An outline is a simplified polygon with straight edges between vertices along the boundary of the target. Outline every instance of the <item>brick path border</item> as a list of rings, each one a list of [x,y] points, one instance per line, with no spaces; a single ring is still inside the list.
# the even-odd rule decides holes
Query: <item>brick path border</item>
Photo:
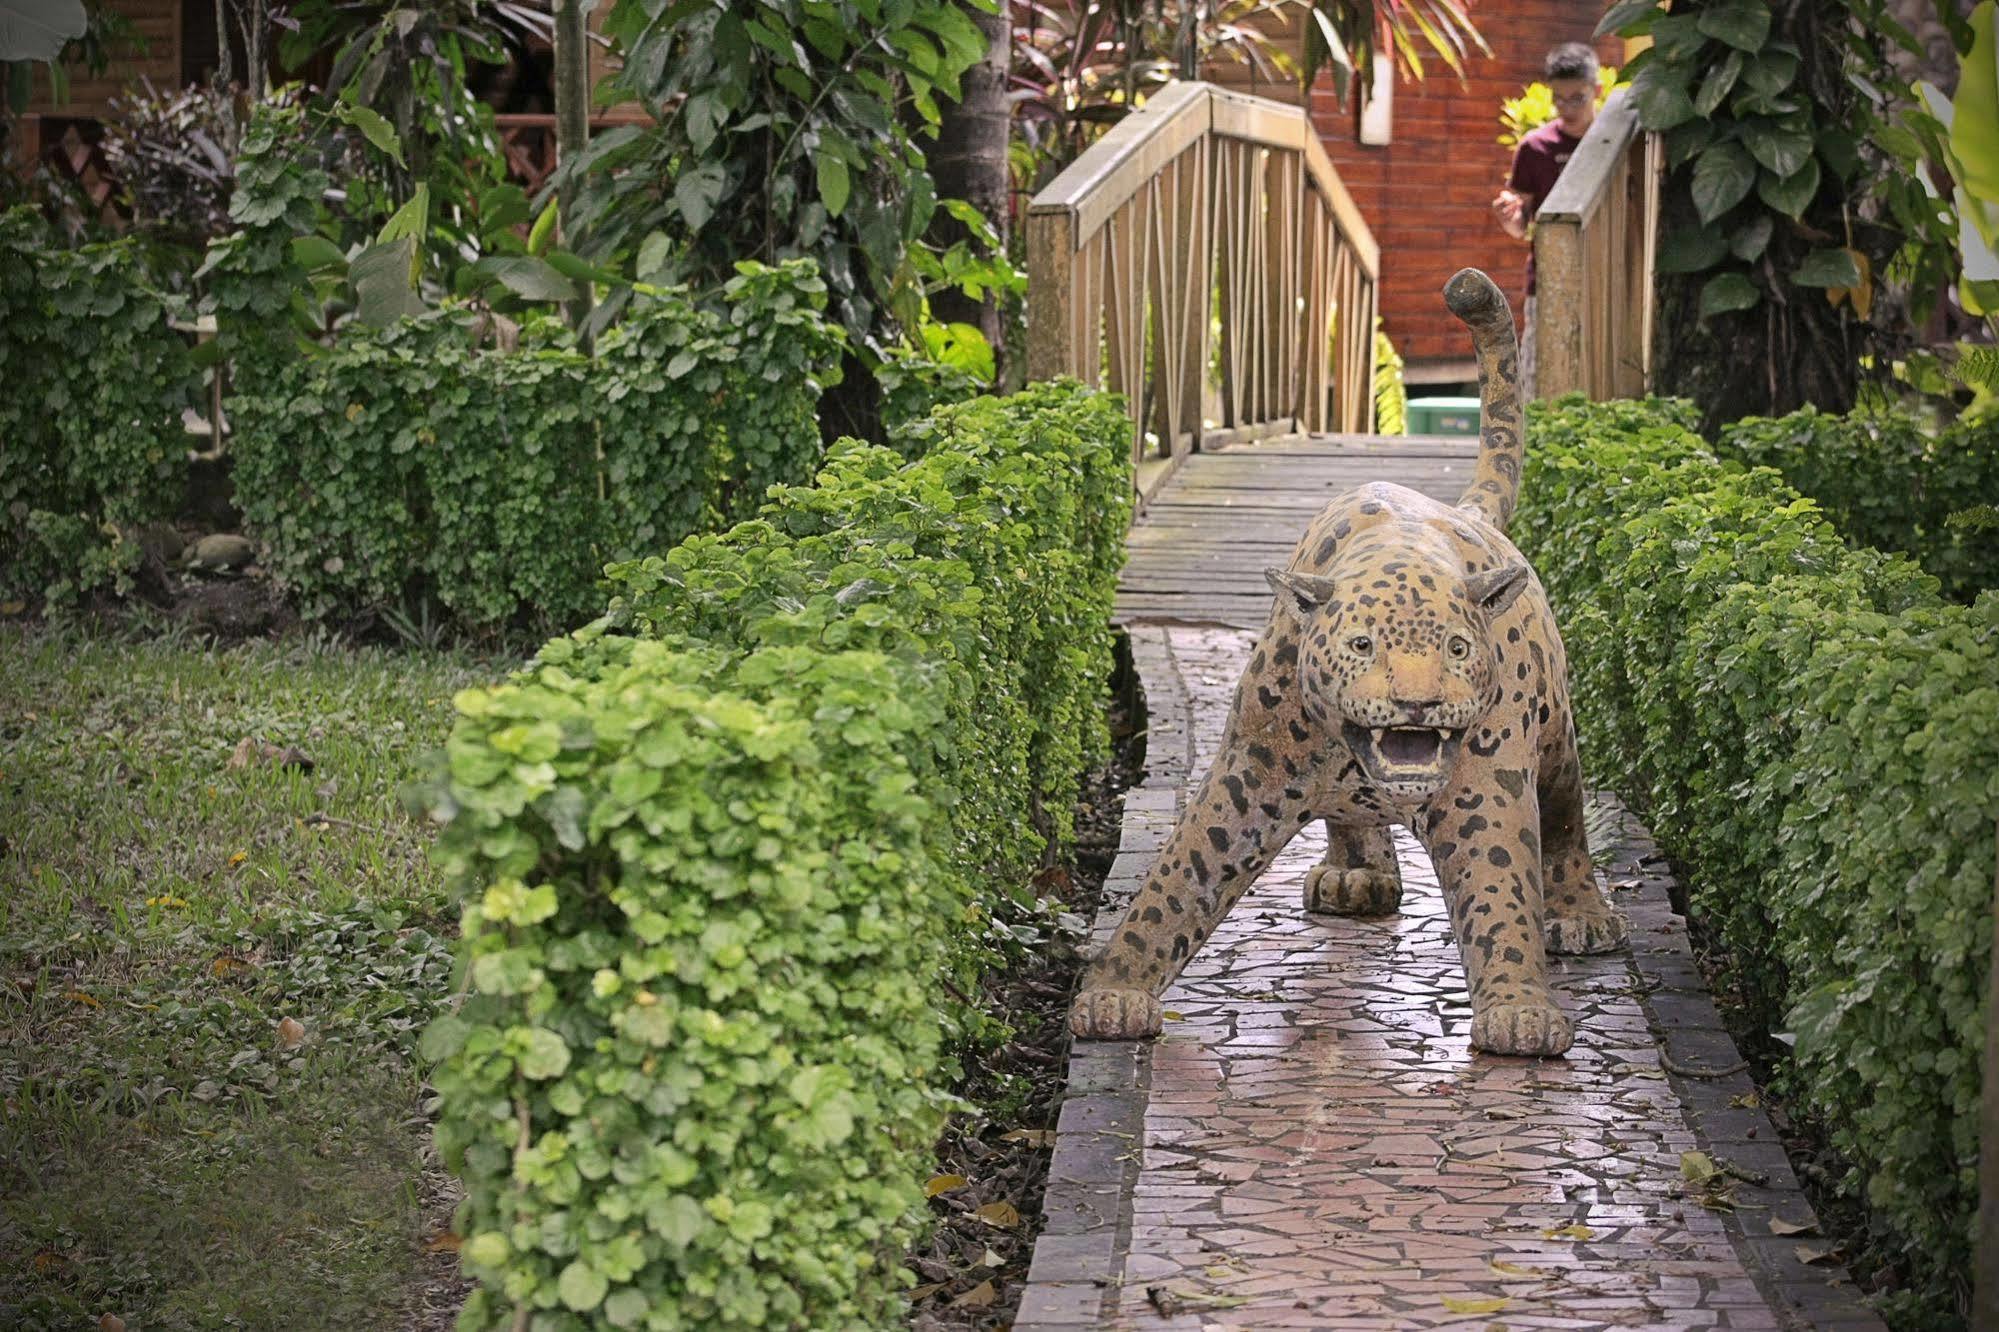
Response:
[[[1690,952],[1684,920],[1671,908],[1672,874],[1649,831],[1611,795],[1594,800],[1618,829],[1613,852],[1599,861],[1602,872],[1629,887],[1617,897],[1632,926],[1629,962],[1648,1022],[1663,1051],[1670,1085],[1701,1149],[1758,1179],[1738,1181],[1733,1191],[1740,1208],[1723,1215],[1723,1224],[1740,1261],[1783,1327],[1838,1332],[1881,1332],[1885,1325],[1859,1298],[1844,1268],[1804,1262],[1796,1250],[1813,1241],[1773,1233],[1772,1220],[1798,1225],[1816,1221],[1765,1109],[1730,1103],[1755,1090]],[[1129,1249],[1133,1193],[1141,1172],[1152,1047],[1138,1042],[1073,1045],[1044,1202],[1044,1221],[1013,1332],[1069,1332],[1103,1325]],[[1126,794],[1119,852],[1107,877],[1095,932],[1100,942],[1121,916],[1173,822],[1193,768],[1193,715],[1168,625],[1134,624],[1127,627],[1149,721],[1145,780]],[[1734,1069],[1722,1076],[1689,1075],[1691,1071]]]

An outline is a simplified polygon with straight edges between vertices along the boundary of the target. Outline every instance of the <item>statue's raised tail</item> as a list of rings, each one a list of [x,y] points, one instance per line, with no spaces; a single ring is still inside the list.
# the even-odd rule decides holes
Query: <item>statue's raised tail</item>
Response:
[[[1518,349],[1511,311],[1501,290],[1481,271],[1467,267],[1456,273],[1443,289],[1448,308],[1473,331],[1481,388],[1481,445],[1473,479],[1458,504],[1478,510],[1503,532],[1516,505],[1523,459],[1523,421],[1520,398]]]

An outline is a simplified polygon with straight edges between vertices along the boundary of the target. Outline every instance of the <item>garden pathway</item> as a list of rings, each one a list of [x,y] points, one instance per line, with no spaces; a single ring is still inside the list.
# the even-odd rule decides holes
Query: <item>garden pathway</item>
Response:
[[[1669,873],[1641,827],[1608,798],[1591,815],[1599,866],[1634,929],[1628,954],[1554,961],[1557,983],[1578,1018],[1578,1044],[1565,1060],[1532,1061],[1470,1054],[1468,1001],[1432,870],[1415,842],[1399,832],[1406,895],[1401,915],[1384,921],[1307,917],[1300,908],[1303,877],[1323,849],[1322,828],[1301,836],[1245,897],[1165,998],[1167,1028],[1158,1043],[1075,1046],[1038,1245],[1015,1331],[1184,1329],[1879,1328],[1819,1239],[1779,1141],[1706,992],[1669,898]],[[1471,467],[1470,440],[1321,439],[1196,455],[1153,497],[1136,527],[1120,600],[1149,710],[1145,782],[1127,793],[1121,846],[1097,926],[1105,939],[1218,742],[1235,682],[1269,606],[1262,568],[1283,563],[1309,516],[1330,494],[1364,479],[1394,479],[1454,501]],[[1703,1161],[1726,1171],[1700,1185]]]

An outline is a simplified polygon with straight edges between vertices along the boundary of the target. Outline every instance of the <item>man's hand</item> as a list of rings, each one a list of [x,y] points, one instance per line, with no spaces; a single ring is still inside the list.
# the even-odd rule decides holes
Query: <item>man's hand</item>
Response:
[[[1491,212],[1505,233],[1517,240],[1524,240],[1527,235],[1527,197],[1511,189],[1502,189],[1491,203]]]

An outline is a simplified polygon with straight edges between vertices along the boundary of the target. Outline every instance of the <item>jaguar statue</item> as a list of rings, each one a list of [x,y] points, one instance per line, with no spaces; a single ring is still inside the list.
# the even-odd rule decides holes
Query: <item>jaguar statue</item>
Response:
[[[1545,953],[1599,953],[1620,947],[1628,930],[1597,889],[1584,831],[1584,796],[1561,639],[1543,587],[1504,532],[1517,498],[1524,450],[1517,347],[1509,304],[1485,273],[1465,268],[1445,286],[1445,302],[1474,335],[1481,385],[1481,438],[1473,479],[1455,507],[1388,482],[1364,485],[1333,499],[1309,525],[1287,568],[1267,570],[1276,603],[1238,686],[1220,749],[1105,950],[1089,964],[1068,1021],[1081,1040],[1153,1039],[1162,1027],[1160,996],[1247,888],[1305,824],[1324,819],[1329,848],[1305,880],[1305,911],[1374,917],[1397,911],[1403,889],[1388,828],[1407,825],[1428,852],[1438,874],[1472,999],[1471,1046],[1490,1053],[1552,1057],[1570,1049],[1574,1032],[1549,983]]]

